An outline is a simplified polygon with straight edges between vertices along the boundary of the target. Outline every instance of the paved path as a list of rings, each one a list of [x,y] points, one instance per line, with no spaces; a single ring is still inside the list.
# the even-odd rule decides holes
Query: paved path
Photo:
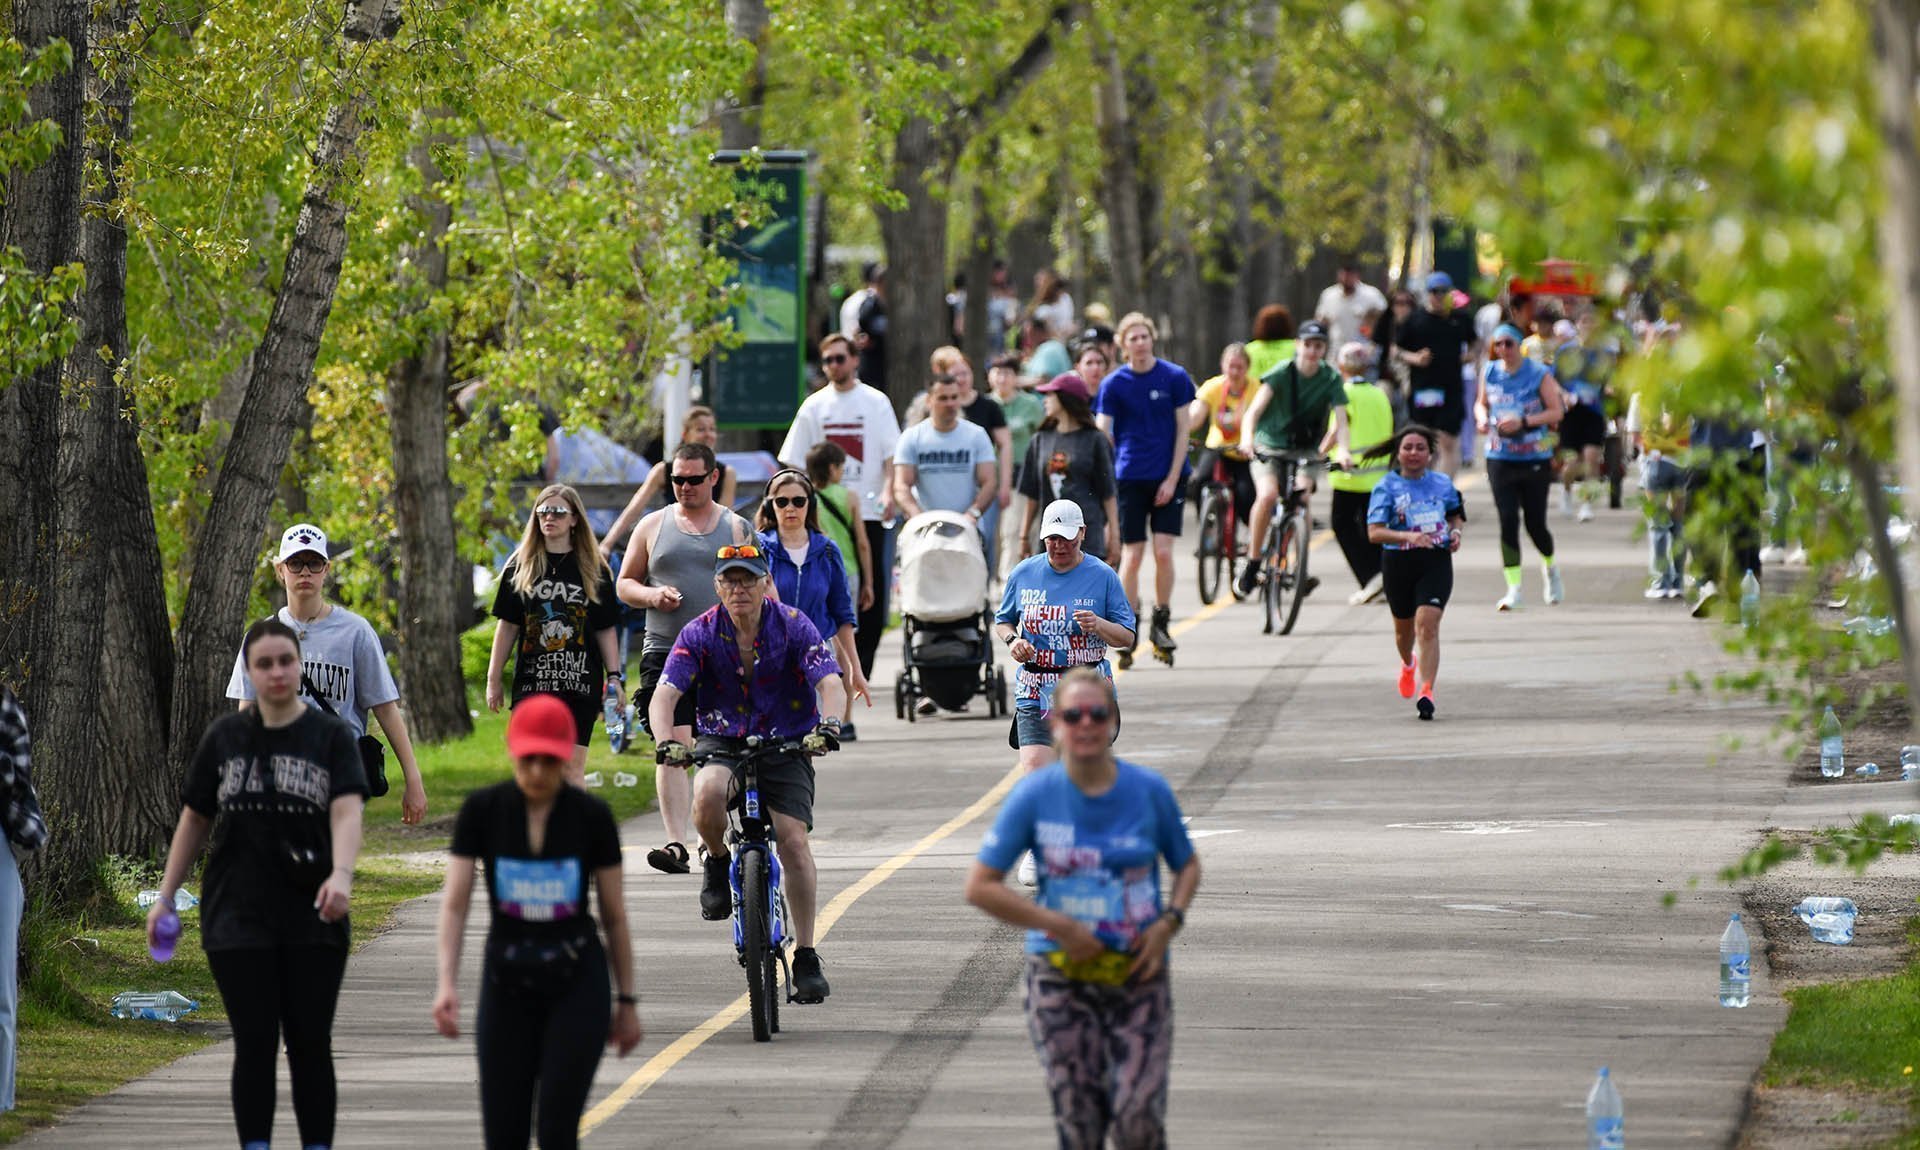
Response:
[[[1528,569],[1532,611],[1497,617],[1498,564],[1483,487],[1467,493],[1475,524],[1446,626],[1439,723],[1421,724],[1394,691],[1387,611],[1343,605],[1350,583],[1331,542],[1315,553],[1327,583],[1289,638],[1261,637],[1251,606],[1200,614],[1186,586],[1175,613],[1188,619],[1176,670],[1145,661],[1122,679],[1125,755],[1163,770],[1176,785],[1198,835],[1206,879],[1174,958],[1179,1032],[1170,1136],[1183,1147],[1564,1146],[1579,1142],[1584,1095],[1598,1065],[1611,1064],[1624,1092],[1635,1146],[1725,1146],[1784,1008],[1760,973],[1754,1007],[1732,1012],[1715,1004],[1715,941],[1736,898],[1710,876],[1749,844],[1784,790],[1784,767],[1755,751],[1725,754],[1721,733],[1763,727],[1763,710],[1669,689],[1677,671],[1718,665],[1710,629],[1673,604],[1647,603],[1630,513],[1579,526],[1556,516],[1570,603],[1539,607],[1537,568]],[[822,765],[817,848],[825,897],[841,893],[843,913],[821,945],[835,994],[823,1007],[788,1007],[776,1042],[755,1047],[743,1019],[720,1014],[744,989],[718,926],[697,919],[694,879],[655,875],[633,854],[628,883],[648,1040],[630,1059],[602,1063],[587,1145],[677,1146],[720,1136],[733,1145],[855,1147],[1051,1146],[1051,1123],[1020,1013],[1018,939],[959,901],[961,881],[1010,762],[1003,723],[970,716],[898,724],[885,697],[855,744]],[[340,1146],[469,1147],[479,1145],[471,1044],[438,1040],[429,1026],[435,900],[427,899],[353,960],[339,1014]],[[83,1109],[31,1147],[195,1147],[230,1144],[225,1045],[194,1055]],[[649,815],[624,829],[631,846],[652,843],[658,823]],[[284,1084],[279,1132],[290,1145],[294,1127]]]

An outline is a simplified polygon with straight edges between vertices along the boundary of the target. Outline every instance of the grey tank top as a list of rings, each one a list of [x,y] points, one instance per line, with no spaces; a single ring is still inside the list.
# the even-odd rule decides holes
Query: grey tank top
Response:
[[[681,592],[681,605],[677,610],[649,609],[647,615],[645,649],[670,647],[686,624],[718,603],[713,584],[717,549],[733,542],[737,525],[744,529],[744,521],[729,511],[721,513],[712,532],[700,536],[687,533],[678,526],[676,514],[668,512],[663,518],[648,558],[647,586],[673,586]],[[752,539],[752,532],[742,530],[742,537]]]

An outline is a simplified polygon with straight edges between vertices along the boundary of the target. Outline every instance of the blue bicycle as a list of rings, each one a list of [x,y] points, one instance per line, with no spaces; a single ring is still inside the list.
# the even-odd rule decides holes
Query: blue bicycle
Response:
[[[808,753],[799,739],[773,741],[751,736],[744,740],[747,749],[741,756],[704,754],[694,757],[697,764],[716,758],[734,761],[740,792],[737,817],[730,803],[728,842],[731,854],[729,872],[733,909],[733,937],[739,961],[746,972],[754,1041],[765,1042],[778,1032],[780,999],[795,1002],[786,950],[789,940],[787,907],[781,885],[782,871],[776,848],[776,835],[770,814],[763,814],[756,769],[760,760],[777,756]]]

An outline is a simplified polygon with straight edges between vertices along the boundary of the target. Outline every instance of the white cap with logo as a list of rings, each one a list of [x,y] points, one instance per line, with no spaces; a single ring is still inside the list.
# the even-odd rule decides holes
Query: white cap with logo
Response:
[[[1039,534],[1041,538],[1056,537],[1073,540],[1085,527],[1084,515],[1078,503],[1068,499],[1060,499],[1052,502],[1045,509]]]
[[[326,535],[318,527],[300,522],[288,528],[283,534],[275,562],[283,562],[296,555],[308,552],[316,553],[323,559],[328,558],[328,547]]]

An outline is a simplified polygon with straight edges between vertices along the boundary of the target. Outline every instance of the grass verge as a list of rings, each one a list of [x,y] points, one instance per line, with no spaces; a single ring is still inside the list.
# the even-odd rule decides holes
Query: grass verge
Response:
[[[156,967],[146,952],[144,913],[135,905],[138,891],[158,886],[159,863],[113,862],[104,867],[99,893],[89,905],[59,914],[30,913],[24,928],[26,960],[21,972],[15,1111],[0,1115],[0,1145],[55,1122],[64,1112],[227,1036],[224,1011],[198,938],[198,912],[183,915],[183,938],[172,962]],[[418,750],[429,801],[428,819],[411,828],[400,823],[398,766],[389,755],[389,770],[396,789],[366,808],[364,847],[357,867],[352,914],[356,950],[390,927],[401,903],[438,889],[442,874],[413,855],[446,848],[455,817],[468,792],[511,777],[503,743],[507,714],[481,713],[469,738]],[[588,755],[587,771],[601,771],[606,784],[594,791],[623,820],[649,809],[655,796],[650,745],[644,739],[624,756],[612,756],[602,737]],[[112,997],[122,990],[178,990],[201,1006],[178,1024],[118,1020],[107,1013]],[[612,785],[616,770],[637,776],[632,788]],[[199,892],[197,873],[187,888]]]

